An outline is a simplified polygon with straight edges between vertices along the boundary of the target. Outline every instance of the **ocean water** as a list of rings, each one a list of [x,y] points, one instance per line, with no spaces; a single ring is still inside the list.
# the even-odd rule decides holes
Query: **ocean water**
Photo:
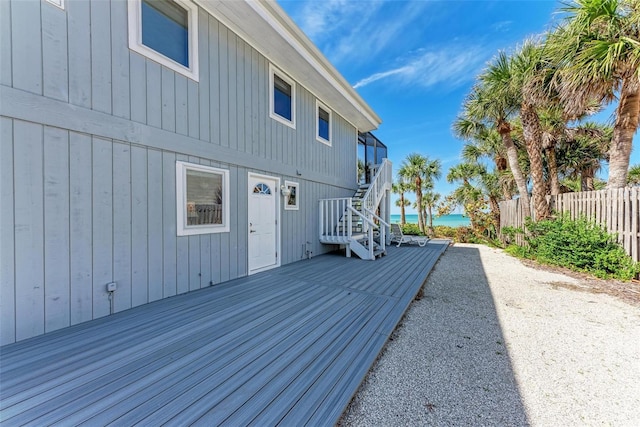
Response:
[[[447,226],[451,227],[470,226],[470,222],[469,218],[460,214],[451,214],[438,217],[434,215],[433,224],[435,226]],[[418,214],[405,214],[407,224],[408,223],[418,224]],[[400,215],[392,214],[390,217],[391,223],[400,223]]]

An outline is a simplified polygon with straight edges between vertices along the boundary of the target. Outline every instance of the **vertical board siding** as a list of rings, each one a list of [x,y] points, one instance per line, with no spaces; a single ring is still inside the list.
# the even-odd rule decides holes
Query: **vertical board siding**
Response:
[[[137,306],[149,302],[148,283],[148,222],[148,201],[147,197],[148,185],[148,165],[147,152],[145,148],[133,146],[131,150],[131,188],[132,212],[131,216],[132,224],[132,237],[131,260],[132,269],[131,282],[131,306]]]
[[[14,184],[17,190],[14,194],[15,247],[15,289],[16,321],[16,339],[20,340],[44,333],[45,318],[44,267],[43,250],[44,246],[43,169],[43,126],[26,122],[14,121]],[[30,191],[19,191],[27,187]]]
[[[92,228],[92,150],[91,137],[84,134],[70,133],[70,265],[71,279],[70,288],[71,310],[71,323],[74,324],[93,319],[92,266],[92,249],[93,243]]]
[[[110,2],[104,1],[91,1],[91,54],[90,58],[91,68],[91,75],[92,109],[106,113],[112,113],[112,68],[111,53]]]
[[[162,86],[161,75],[162,67],[158,64],[147,59],[145,60],[146,66],[146,88],[147,100],[146,104],[147,114],[147,125],[160,128],[162,127]]]
[[[121,311],[132,307],[132,195],[131,164],[132,158],[130,145],[114,142],[113,148],[113,278],[118,288],[114,295],[114,312]]]
[[[163,233],[163,297],[176,295],[177,291],[177,286],[176,279],[177,275],[176,260],[177,222],[176,213],[176,175],[175,170],[176,158],[174,153],[164,152],[162,156],[163,166],[162,183],[163,193],[162,201],[163,205],[162,209]]]
[[[184,135],[188,135],[189,131],[188,114],[188,93],[187,78],[180,75],[175,75],[176,114],[175,124],[176,128],[176,133]]]
[[[130,58],[130,106],[131,120],[141,123],[146,123],[147,117],[147,96],[146,92],[147,88],[146,75],[146,60],[140,55],[135,53],[131,53]]]
[[[42,45],[40,11],[41,1],[14,1],[11,5],[11,39],[12,47],[11,51],[12,65],[13,87],[38,94],[42,94],[42,75],[43,71],[42,56]]]
[[[42,3],[42,38],[43,60],[43,92],[45,96],[67,102],[69,98],[68,77],[67,32],[67,24],[66,13],[62,10],[49,4]]]
[[[92,144],[92,199],[93,203],[92,208],[93,227],[92,231],[93,243],[92,247],[93,263],[93,314],[94,318],[105,316],[110,313],[110,307],[106,285],[112,281],[113,273],[113,185],[112,142],[101,138],[94,137]]]
[[[0,323],[0,345],[11,343],[15,341],[15,264],[15,240],[14,235],[15,231],[14,214],[14,172],[13,165],[14,154],[13,121],[0,116],[0,198],[2,202],[0,206],[0,312],[2,316]]]
[[[149,150],[147,154],[147,171],[148,175],[147,180],[147,222],[148,270],[148,302],[154,301],[163,298],[163,217],[163,209],[162,196],[163,188],[162,153],[157,150]]]
[[[0,84],[130,120],[142,126],[143,132],[130,136],[133,143],[17,120],[1,118],[2,149],[0,162],[2,242],[0,248],[2,321],[0,325],[0,339],[3,344],[110,314],[111,307],[106,283],[117,282],[112,309],[116,312],[156,300],[247,275],[247,189],[249,171],[299,183],[300,210],[286,212],[280,197],[281,264],[302,260],[308,245],[314,256],[335,248],[318,242],[317,199],[350,196],[355,189],[355,128],[333,111],[331,148],[315,140],[315,95],[296,83],[296,130],[269,118],[269,60],[201,8],[199,12],[200,82],[196,82],[129,50],[127,5],[125,1],[67,1],[63,10],[39,1],[0,1],[1,52]],[[175,168],[176,159],[230,170],[231,232],[195,236],[176,236]],[[272,161],[273,169],[265,170],[225,163],[212,152],[211,158],[196,157],[183,152],[163,151],[146,146],[144,126],[158,128]],[[343,183],[335,186],[307,179],[310,172]],[[299,171],[298,176],[283,176],[279,164]]]
[[[113,115],[124,118],[131,118],[130,87],[130,56],[128,48],[128,31],[122,31],[122,28],[126,28],[128,20],[127,2],[119,1],[112,1],[110,11],[111,24],[112,68],[112,85]]]
[[[228,82],[236,76],[229,75],[229,54],[228,50],[229,40],[229,31],[224,25],[217,25],[218,31],[217,64],[211,64],[211,70],[217,69],[219,82],[217,92],[213,89],[211,96],[218,99],[218,109],[211,112],[217,117],[219,117],[219,135],[216,143],[223,146],[229,146],[229,134],[230,120],[234,117],[230,115],[229,106],[230,102],[229,97],[229,86]]]
[[[72,1],[65,5],[68,22],[68,33],[67,37],[69,66],[68,64],[69,80],[69,102],[80,107],[91,108],[92,102],[92,90],[91,85],[92,71],[91,56],[92,52],[91,47],[91,26],[90,15],[92,2],[86,1]]]
[[[12,86],[12,43],[11,26],[11,2],[5,1],[0,1],[0,58],[3,58],[0,62],[0,84],[6,86]]]
[[[196,114],[198,115],[198,119],[199,137],[201,141],[211,141],[209,127],[210,122],[209,109],[210,98],[209,89],[209,78],[214,79],[210,76],[209,67],[210,57],[209,48],[210,44],[209,25],[210,17],[204,11],[200,10],[198,17],[198,27],[200,32],[198,40],[198,54],[203,56],[199,58],[200,74],[200,79],[197,85],[198,93],[198,106],[199,110]]]
[[[44,213],[44,236],[45,302],[45,331],[49,332],[70,325],[70,306],[69,285],[70,281],[69,260],[70,249],[69,200],[69,137],[68,132],[57,128],[44,127]]]
[[[174,132],[176,131],[176,101],[175,78],[175,72],[165,67],[161,67],[161,106],[162,128],[167,131]]]

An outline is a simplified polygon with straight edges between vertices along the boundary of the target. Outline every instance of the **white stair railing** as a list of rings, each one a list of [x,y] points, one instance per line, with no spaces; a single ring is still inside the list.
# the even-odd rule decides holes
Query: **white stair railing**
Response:
[[[352,198],[334,198],[332,199],[321,199],[319,202],[320,206],[319,219],[320,217],[319,229],[321,241],[328,243],[334,242],[338,244],[348,242],[352,235],[352,216],[343,214],[352,208]]]
[[[380,202],[384,196],[386,191],[391,190],[392,176],[392,163],[387,159],[383,159],[383,161],[377,168],[376,173],[372,181],[362,199],[362,205],[363,213],[366,209],[371,212],[376,212]]]
[[[392,178],[392,163],[384,158],[382,162],[377,168],[371,183],[363,196],[360,208],[356,209],[353,205],[353,198],[341,198],[323,199],[319,201],[319,226],[320,242],[334,244],[343,244],[347,246],[347,256],[350,256],[352,248],[362,259],[375,259],[374,248],[374,237],[373,230],[380,228],[380,244],[383,249],[386,243],[386,228],[391,226],[384,219],[378,216],[376,212],[382,199],[391,188]],[[359,217],[362,223],[362,232],[366,237],[368,248],[364,247],[353,238],[353,215]],[[376,219],[382,228],[375,223]]]

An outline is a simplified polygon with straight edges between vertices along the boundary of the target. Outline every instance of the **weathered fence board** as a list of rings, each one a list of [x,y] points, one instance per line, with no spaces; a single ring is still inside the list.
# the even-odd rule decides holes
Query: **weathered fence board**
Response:
[[[568,212],[572,219],[577,219],[582,215],[604,226],[609,233],[617,234],[619,243],[635,261],[640,261],[640,187],[629,187],[621,189],[606,190],[572,193],[566,193],[555,196],[547,196],[553,212]],[[500,202],[500,228],[507,227],[523,228],[525,220],[522,210],[520,199]],[[518,236],[515,243],[524,244],[522,236]],[[530,212],[534,212],[533,205]]]

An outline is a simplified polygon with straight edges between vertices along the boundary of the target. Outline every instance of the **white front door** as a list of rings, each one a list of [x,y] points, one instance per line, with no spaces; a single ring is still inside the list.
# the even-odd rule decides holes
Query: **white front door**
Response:
[[[248,185],[248,266],[249,274],[279,266],[280,262],[278,258],[279,226],[278,221],[278,209],[279,179],[262,175],[249,174]]]

